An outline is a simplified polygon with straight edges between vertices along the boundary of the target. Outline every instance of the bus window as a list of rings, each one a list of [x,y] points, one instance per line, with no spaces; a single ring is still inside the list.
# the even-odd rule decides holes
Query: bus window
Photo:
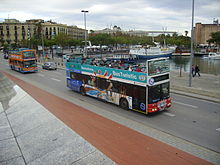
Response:
[[[161,97],[161,85],[158,85],[154,86],[149,86],[148,94],[149,92],[148,103],[150,104],[154,103],[158,101],[160,101]]]
[[[108,88],[107,87],[107,82],[106,81],[108,80],[101,78],[96,78],[96,84],[97,88],[104,89]]]
[[[70,75],[71,80],[72,79],[76,79],[75,76],[74,72],[71,72]]]
[[[168,82],[160,85],[153,86],[150,86],[148,91],[149,95],[149,99],[148,100],[150,104],[158,101],[162,101],[161,100],[169,98],[169,84]]]
[[[139,99],[145,102],[146,102],[146,87],[138,87],[140,91]]]
[[[24,53],[23,51],[24,58],[34,58],[35,56],[35,55],[34,51],[25,51]]]
[[[115,81],[112,81],[113,85],[112,90],[114,92],[119,93],[119,83]]]
[[[163,99],[165,98],[169,98],[169,83],[165,83],[161,85],[162,87],[162,94],[163,96],[162,95]]]
[[[126,95],[131,96],[133,95],[133,85],[131,84],[127,84],[125,85],[126,91]]]
[[[165,73],[169,72],[169,60],[167,59],[163,59],[161,60],[153,61],[149,61],[148,64],[148,72],[149,76],[155,75],[163,73]]]
[[[89,76],[87,80],[88,84],[88,85],[95,86],[96,86],[96,77],[94,76]]]
[[[24,61],[24,67],[36,67],[37,65],[35,60],[31,60],[33,61]]]

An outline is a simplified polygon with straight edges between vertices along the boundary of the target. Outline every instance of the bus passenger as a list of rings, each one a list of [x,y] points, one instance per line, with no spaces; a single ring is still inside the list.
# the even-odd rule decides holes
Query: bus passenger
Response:
[[[141,70],[140,63],[136,69],[136,72],[141,72]]]
[[[133,71],[132,68],[131,64],[130,66],[129,64],[128,71]]]

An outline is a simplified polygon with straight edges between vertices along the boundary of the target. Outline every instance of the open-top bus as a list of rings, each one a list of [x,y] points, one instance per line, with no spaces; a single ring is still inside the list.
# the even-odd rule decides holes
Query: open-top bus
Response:
[[[37,64],[36,51],[31,49],[21,48],[17,49],[19,50],[10,51],[9,53],[9,57],[8,59],[10,68],[13,70],[15,70],[23,73],[28,72],[36,72],[38,71]]]
[[[82,95],[87,95],[98,98],[117,105],[124,109],[128,109],[140,112],[146,114],[159,111],[166,109],[171,106],[170,89],[170,69],[169,60],[166,58],[160,58],[152,59],[148,60],[141,64],[142,66],[142,72],[131,71],[127,70],[128,64],[123,63],[120,68],[117,65],[117,69],[112,63],[113,61],[110,62],[106,61],[105,62],[99,61],[95,64],[89,59],[73,58],[75,59],[69,59],[66,63],[67,87],[75,91],[81,92]],[[133,63],[133,68],[135,67]]]

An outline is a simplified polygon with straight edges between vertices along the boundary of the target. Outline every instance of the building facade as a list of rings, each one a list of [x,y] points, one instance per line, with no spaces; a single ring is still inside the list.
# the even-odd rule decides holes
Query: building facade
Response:
[[[218,24],[218,20],[217,22],[213,22],[213,24],[208,24],[196,23],[196,25],[194,29],[194,40],[195,44],[199,45],[202,44],[208,44],[207,40],[208,40],[212,37],[210,36],[212,32],[216,32],[220,31],[220,25]]]
[[[1,23],[0,24],[0,46],[4,44],[12,44],[16,43],[18,44],[23,40],[29,40],[33,37],[38,35],[40,36],[43,34],[44,37],[48,39],[52,39],[52,38],[60,33],[63,33],[68,35],[73,39],[83,39],[85,38],[85,29],[78,28],[77,26],[69,26],[65,24],[59,24],[55,22],[49,21],[45,21],[41,19],[36,19],[26,20],[25,22],[21,22],[15,19],[5,19],[5,21]],[[87,31],[86,31],[87,34],[89,32]]]
[[[83,39],[84,41],[85,37],[85,29],[79,28],[76,26],[68,26],[68,30],[67,28],[68,32],[68,34],[71,38],[76,39]],[[86,31],[87,33],[87,37],[88,35],[88,31]]]
[[[22,23],[15,19],[5,19],[5,22],[1,23],[0,24],[0,43],[1,45],[6,44],[18,43],[20,41],[29,39],[33,36],[34,36],[36,32],[36,28],[35,24],[31,23],[26,23],[28,22]]]

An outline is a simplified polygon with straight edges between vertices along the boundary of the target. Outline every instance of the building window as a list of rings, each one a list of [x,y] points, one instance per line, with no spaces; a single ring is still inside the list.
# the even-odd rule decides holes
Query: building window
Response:
[[[14,26],[14,30],[16,31],[17,30],[17,26]]]

